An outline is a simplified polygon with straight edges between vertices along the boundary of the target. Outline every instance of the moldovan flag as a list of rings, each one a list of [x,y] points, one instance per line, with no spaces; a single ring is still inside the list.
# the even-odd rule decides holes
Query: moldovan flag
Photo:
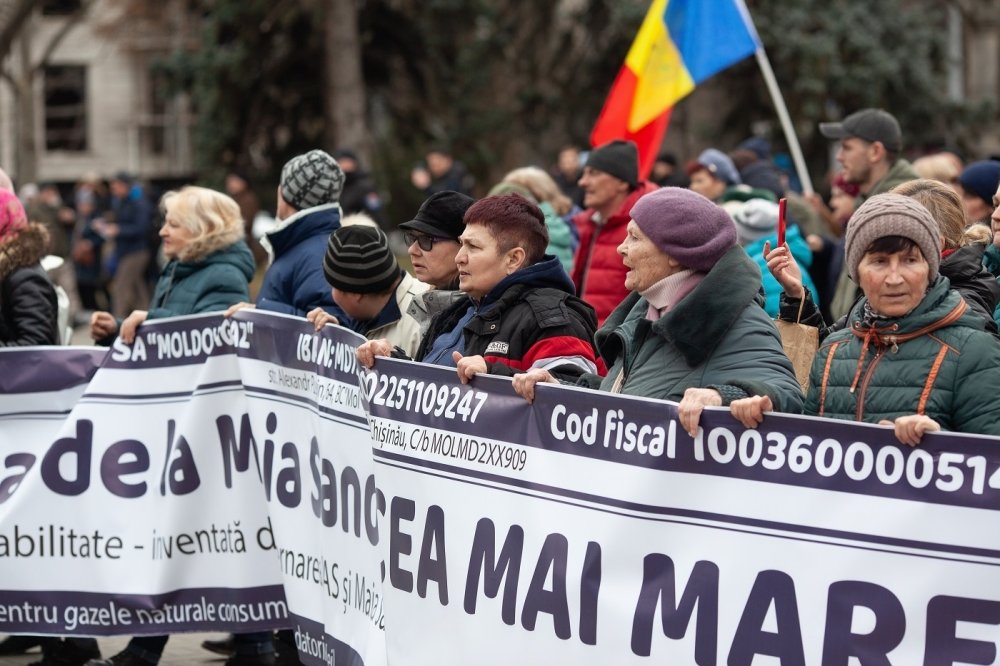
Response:
[[[761,45],[743,0],[654,0],[627,55],[591,134],[591,144],[595,147],[614,139],[631,139],[639,148],[640,172],[644,177],[649,173],[663,139],[673,105],[687,95],[698,85],[720,71],[753,54]]]

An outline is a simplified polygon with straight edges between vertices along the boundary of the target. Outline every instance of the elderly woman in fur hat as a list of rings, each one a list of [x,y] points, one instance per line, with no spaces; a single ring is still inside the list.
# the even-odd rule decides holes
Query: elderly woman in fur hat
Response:
[[[224,310],[236,303],[249,300],[248,285],[254,274],[255,266],[253,256],[244,241],[243,223],[238,204],[226,195],[203,187],[189,186],[164,195],[160,203],[166,218],[160,232],[163,253],[168,261],[159,278],[148,310],[136,310],[120,322],[107,312],[94,312],[91,321],[91,336],[101,344],[109,343],[117,334],[129,345],[134,341],[136,330],[146,320]]]
[[[48,252],[48,235],[44,227],[34,223],[28,223],[23,206],[14,194],[7,190],[0,190],[0,347],[43,345],[57,345],[59,341],[57,296],[53,284],[39,262]]]
[[[762,273],[737,243],[736,228],[726,212],[703,196],[686,189],[667,187],[642,196],[632,209],[624,241],[616,248],[627,270],[624,285],[631,292],[611,314],[596,335],[598,349],[609,370],[606,377],[584,374],[576,384],[602,390],[679,402],[679,421],[687,433],[696,433],[703,407],[729,405],[732,401],[756,395],[765,395],[783,411],[798,412],[804,399],[776,329],[758,299]],[[533,400],[535,383],[557,381],[546,370],[534,369],[514,377],[514,389],[528,400]]]

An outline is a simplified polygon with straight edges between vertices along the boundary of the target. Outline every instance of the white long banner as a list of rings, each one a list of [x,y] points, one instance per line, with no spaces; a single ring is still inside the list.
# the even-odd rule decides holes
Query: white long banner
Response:
[[[132,347],[0,351],[0,632],[96,635],[291,627],[307,664],[576,663],[811,664],[992,664],[1000,644],[1000,533],[993,529],[1000,506],[1000,451],[994,438],[932,434],[919,449],[900,446],[886,428],[800,417],[770,416],[759,430],[743,430],[722,410],[709,410],[694,441],[678,427],[674,404],[560,387],[542,387],[533,406],[515,396],[507,379],[480,376],[464,387],[448,369],[380,358],[376,372],[360,374],[352,352],[360,337],[333,326],[318,334],[301,319],[244,310],[231,320],[206,315],[150,323]]]

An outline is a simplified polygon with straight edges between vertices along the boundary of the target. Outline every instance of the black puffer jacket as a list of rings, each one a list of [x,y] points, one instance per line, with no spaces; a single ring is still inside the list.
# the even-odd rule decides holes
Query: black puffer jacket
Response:
[[[40,259],[47,254],[48,235],[44,228],[37,224],[31,224],[13,239],[0,246],[0,347],[43,345],[55,345],[59,343],[59,334],[57,320],[58,308],[55,288],[40,264]]]
[[[594,344],[596,316],[592,307],[574,295],[574,287],[556,257],[546,256],[542,261],[507,276],[478,304],[466,295],[434,317],[417,353],[416,360],[423,360],[439,336],[453,331],[470,309],[475,308],[475,315],[463,326],[464,356],[482,355],[486,361],[489,373],[510,376],[534,367],[550,368],[560,366],[560,374],[569,377],[598,369],[597,354]]]
[[[1000,285],[992,274],[983,266],[983,257],[987,248],[985,244],[972,244],[959,248],[941,260],[939,273],[948,278],[952,288],[958,291],[971,307],[972,311],[984,317],[989,323],[987,330],[995,333],[997,329],[993,314],[1000,300]]]

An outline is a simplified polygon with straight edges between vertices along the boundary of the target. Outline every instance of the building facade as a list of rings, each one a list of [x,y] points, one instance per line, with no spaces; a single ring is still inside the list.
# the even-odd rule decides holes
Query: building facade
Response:
[[[74,182],[87,173],[105,177],[124,170],[146,180],[179,180],[192,176],[191,115],[186,95],[169,95],[155,66],[162,56],[189,45],[190,24],[180,0],[166,0],[149,12],[118,0],[49,0],[36,4],[29,17],[20,26],[2,63],[7,75],[0,84],[0,163],[18,183],[33,181]]]

